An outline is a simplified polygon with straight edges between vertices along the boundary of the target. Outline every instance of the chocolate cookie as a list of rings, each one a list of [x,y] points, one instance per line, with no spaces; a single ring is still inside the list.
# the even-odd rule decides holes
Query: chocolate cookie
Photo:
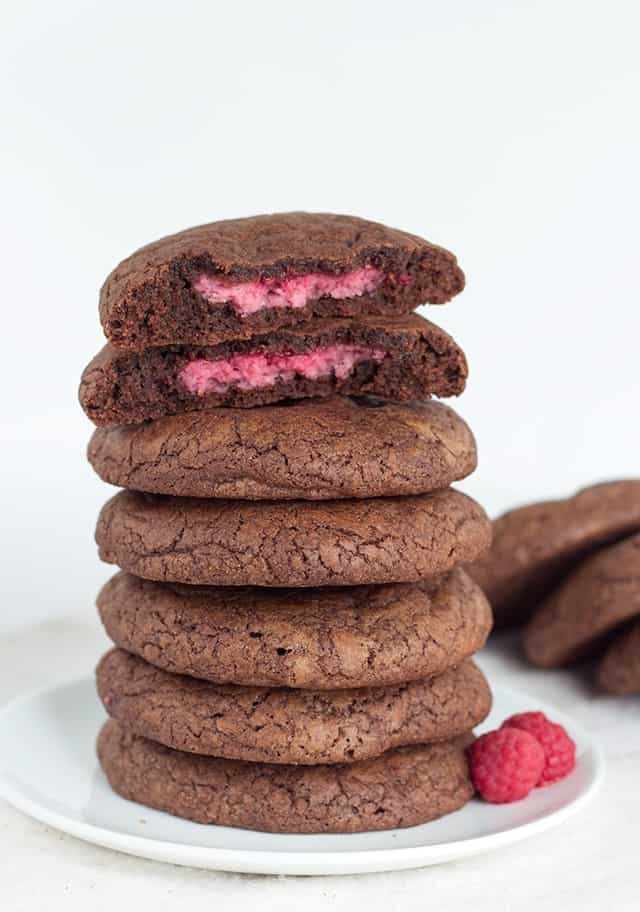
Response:
[[[376,759],[349,764],[312,766],[249,763],[182,753],[137,736],[110,719],[101,730],[97,746],[100,763],[113,790],[124,798],[200,823],[284,833],[348,833],[406,827],[423,823],[459,809],[474,795],[465,754],[466,739],[392,750]]]
[[[479,669],[470,661],[433,679],[389,687],[317,691],[220,685],[166,672],[120,649],[111,650],[102,658],[96,670],[97,690],[109,714],[135,733],[178,750],[210,756],[256,762],[309,764],[340,763],[372,758],[394,747],[448,739],[466,733],[487,716],[492,701],[489,686]]]
[[[164,670],[223,684],[322,689],[398,684],[434,676],[463,661],[482,647],[491,627],[491,610],[483,593],[459,567],[441,577],[434,577],[417,584],[309,589],[206,588],[145,581],[125,573],[116,574],[103,588],[98,598],[99,613],[109,636],[119,646]]]
[[[603,636],[622,623],[640,614],[640,535],[636,535],[615,545],[599,551],[583,563],[534,613],[525,632],[525,651],[532,662],[541,667],[555,667],[565,665],[588,654]]]
[[[251,407],[289,399],[330,396],[335,393],[368,394],[404,401],[459,395],[465,387],[468,366],[463,352],[445,331],[414,314],[398,318],[364,317],[358,320],[320,320],[246,340],[233,340],[214,346],[174,345],[167,348],[155,348],[136,353],[123,352],[107,344],[82,373],[79,397],[84,411],[96,425],[131,424],[168,415],[211,409],[217,406]]]
[[[640,480],[626,480],[603,483],[584,489],[569,499],[532,504],[507,513],[493,522],[493,544],[488,553],[467,570],[486,592],[493,609],[496,626],[523,622],[569,570],[594,549],[622,538],[640,528]]]
[[[617,636],[607,650],[598,667],[598,683],[606,692],[616,695],[626,695],[640,693],[640,622],[636,622],[632,627]]]
[[[474,560],[490,545],[491,524],[481,507],[466,496],[450,488],[428,494],[395,498],[324,501],[237,501],[178,498],[122,491],[105,504],[100,514],[95,535],[101,558],[141,577],[161,581],[222,586],[306,587],[416,581],[453,568],[458,562]]]
[[[314,317],[404,314],[425,302],[443,304],[464,288],[464,277],[452,253],[415,236],[358,218],[339,215],[296,212],[224,221],[192,228],[143,247],[119,265],[106,280],[100,295],[100,314],[106,336],[119,348],[134,350],[175,343],[216,344],[227,339],[246,338]]]
[[[287,405],[266,406],[260,409],[216,409],[160,419],[137,426],[120,426],[96,429],[89,445],[88,458],[102,480],[133,490],[172,495],[242,499],[325,499],[372,497],[423,493],[445,487],[476,469],[476,445],[469,427],[446,405],[434,401],[400,404],[366,397],[356,399],[337,397],[325,400],[303,400]]]

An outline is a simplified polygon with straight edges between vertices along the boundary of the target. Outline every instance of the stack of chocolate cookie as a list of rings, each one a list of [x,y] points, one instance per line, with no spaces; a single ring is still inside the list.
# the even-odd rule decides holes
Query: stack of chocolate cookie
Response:
[[[98,691],[111,717],[97,742],[100,761],[112,787],[123,796],[195,821],[288,832],[350,832],[423,823],[460,807],[473,795],[464,753],[471,731],[488,713],[491,697],[486,680],[471,658],[488,636],[492,618],[485,596],[459,566],[483,554],[489,544],[490,523],[477,503],[448,486],[476,468],[475,442],[469,428],[450,408],[429,398],[461,393],[466,379],[465,355],[445,332],[411,312],[419,303],[444,303],[463,288],[464,278],[452,254],[417,237],[352,217],[295,213],[224,222],[193,229],[145,247],[116,268],[101,290],[101,318],[109,343],[84,372],[79,398],[97,427],[88,457],[102,479],[124,488],[101,511],[96,534],[102,559],[122,568],[99,595],[98,606],[107,632],[116,645],[97,666]]]

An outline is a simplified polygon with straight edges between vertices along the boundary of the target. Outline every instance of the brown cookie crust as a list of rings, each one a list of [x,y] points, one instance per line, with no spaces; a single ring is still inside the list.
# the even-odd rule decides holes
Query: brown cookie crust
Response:
[[[389,687],[318,691],[219,685],[165,672],[120,649],[113,649],[102,658],[96,670],[97,690],[109,714],[135,733],[180,751],[254,762],[307,764],[340,763],[372,758],[394,747],[449,739],[469,731],[489,714],[492,696],[482,672],[470,661],[433,679]]]
[[[531,504],[508,512],[493,522],[493,545],[486,555],[467,570],[485,591],[492,605],[496,626],[522,623],[569,570],[594,549],[620,539],[640,529],[640,479],[606,482],[583,489],[573,497],[563,500]]]
[[[143,578],[200,585],[231,586],[307,587],[417,581],[450,569],[459,562],[475,560],[490,544],[491,525],[483,509],[472,499],[450,488],[428,494],[396,498],[324,501],[236,501],[177,498],[122,491],[105,504],[98,519],[96,538],[101,559]]]
[[[175,751],[133,734],[111,719],[103,726],[98,739],[97,750],[100,763],[113,790],[124,798],[200,823],[224,825],[276,833],[348,833],[413,826],[453,812],[474,796],[465,754],[465,739],[393,750],[376,759],[341,765],[302,766],[261,764],[199,756]]]
[[[88,459],[102,480],[133,490],[170,495],[240,499],[337,499],[418,494],[442,488],[469,475],[478,464],[474,436],[466,423],[452,409],[437,401],[397,403],[366,397],[356,399],[336,397],[325,400],[300,400],[292,404],[267,406],[257,410],[221,408],[163,418],[140,425],[97,428],[88,447]]]
[[[624,622],[640,614],[640,535],[635,535],[615,545],[602,550],[584,562],[534,613],[525,631],[524,645],[527,656],[535,665],[548,668],[566,665],[588,654],[603,636]]]
[[[453,254],[419,237],[359,218],[341,215],[294,212],[223,221],[188,229],[145,246],[119,264],[105,281],[100,296],[100,316],[106,336],[118,347],[131,350],[176,343],[214,344],[232,338],[245,338],[316,317],[397,314],[407,313],[422,303],[443,304],[464,288],[464,277]],[[295,276],[307,272],[340,274],[369,264],[383,270],[387,277],[381,287],[369,294],[341,300],[323,297],[301,309],[269,309],[241,319],[231,307],[213,307],[191,287],[191,281],[198,272],[239,281]],[[406,285],[401,278],[408,277],[411,281]]]
[[[436,676],[480,650],[491,628],[491,611],[484,594],[459,567],[442,577],[435,577],[418,584],[290,590],[196,587],[146,581],[122,572],[111,579],[98,595],[98,607],[105,629],[115,644],[168,672],[183,674],[217,683],[249,686],[330,689],[398,684]]]
[[[605,691],[611,694],[620,696],[640,693],[640,622],[636,622],[633,626],[616,637],[610,645],[600,662],[597,673],[599,686]]]
[[[464,390],[468,371],[465,355],[453,339],[443,330],[416,314],[396,318],[364,317],[357,320],[320,320],[246,340],[234,340],[214,346],[175,345],[165,348],[153,348],[137,353],[123,352],[108,344],[83,371],[78,398],[84,410],[96,425],[132,424],[169,415],[210,409],[218,406],[246,408],[290,399],[367,394],[403,401],[458,395]],[[262,388],[245,390],[233,385],[223,392],[191,393],[179,378],[180,371],[191,361],[201,359],[213,361],[250,353],[301,353],[336,344],[352,345],[386,352],[382,361],[362,360],[347,377],[339,378],[334,374],[313,380],[299,375]]]

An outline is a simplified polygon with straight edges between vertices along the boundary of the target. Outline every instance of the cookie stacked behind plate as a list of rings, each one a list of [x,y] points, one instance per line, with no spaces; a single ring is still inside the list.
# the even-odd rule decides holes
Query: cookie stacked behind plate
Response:
[[[475,442],[467,425],[441,403],[407,400],[462,390],[467,371],[463,354],[447,334],[407,312],[423,301],[442,303],[462,288],[463,278],[451,254],[413,237],[355,218],[290,214],[208,225],[148,246],[117,268],[102,290],[101,315],[111,343],[84,373],[82,403],[99,427],[89,446],[89,459],[101,478],[125,488],[103,507],[96,534],[102,558],[122,568],[98,596],[100,615],[115,646],[97,666],[98,691],[112,719],[100,734],[97,751],[110,783],[123,796],[196,821],[288,832],[349,832],[419,824],[461,807],[472,794],[464,751],[473,727],[487,715],[491,699],[487,682],[470,658],[487,637],[492,619],[486,597],[460,568],[489,547],[490,523],[478,504],[448,486],[476,468]],[[372,390],[398,402],[370,398]]]
[[[640,692],[640,479],[626,479],[595,484],[564,500],[533,503],[510,511],[494,521],[494,540],[490,552],[468,569],[471,576],[480,584],[492,603],[497,626],[525,625],[523,642],[525,655],[540,668],[566,667],[594,657],[598,662],[596,675],[599,686],[609,693],[622,695]]]

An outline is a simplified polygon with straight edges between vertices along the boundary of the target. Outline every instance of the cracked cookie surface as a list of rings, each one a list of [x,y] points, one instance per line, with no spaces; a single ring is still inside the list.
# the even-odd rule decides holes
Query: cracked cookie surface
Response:
[[[366,397],[357,399],[336,397],[326,400],[301,400],[291,404],[266,406],[256,410],[223,408],[167,417],[135,426],[119,426],[96,429],[89,445],[89,460],[102,479],[123,488],[159,494],[240,499],[323,499],[388,496],[422,493],[445,487],[473,472],[477,461],[475,440],[468,426],[453,410],[440,402],[395,403]]]
[[[640,533],[600,551],[588,559],[566,578],[565,582],[535,611],[525,631],[524,644],[527,656],[536,665],[549,668],[569,664],[590,653],[595,645],[608,633],[625,622],[640,615]]]
[[[167,671],[224,684],[320,689],[388,685],[432,677],[463,661],[481,648],[491,627],[491,611],[485,596],[460,567],[450,573],[414,584],[287,590],[244,587],[211,588],[152,582],[121,572],[104,586],[98,598],[99,612],[107,632],[115,644]]]
[[[348,833],[413,826],[454,812],[474,796],[465,753],[466,739],[395,749],[373,760],[341,765],[300,766],[252,763],[199,756],[175,751],[133,734],[111,719],[102,727],[97,746],[99,760],[112,789],[123,797],[198,823],[239,827],[267,832],[296,833]]]
[[[100,316],[106,336],[120,348],[134,350],[180,342],[212,344],[231,338],[246,338],[314,317],[404,314],[425,303],[443,304],[464,288],[464,276],[452,253],[419,237],[363,219],[345,215],[293,212],[222,221],[191,228],[145,246],[120,263],[106,279],[100,294]],[[309,301],[304,307],[268,309],[240,318],[231,306],[212,307],[194,286],[194,278],[202,273],[226,282],[276,280],[311,272],[338,276],[362,266],[379,270],[383,279],[373,291],[356,296],[335,298],[324,296]]]
[[[98,519],[96,538],[101,558],[145,579],[220,586],[241,585],[280,587],[304,587],[416,581],[453,568],[458,562],[474,560],[490,545],[491,525],[483,509],[469,497],[450,488],[431,493],[406,497],[324,501],[237,501],[179,498],[122,491],[105,504]]]
[[[317,691],[219,685],[163,671],[120,649],[111,650],[101,659],[96,670],[97,690],[108,713],[132,732],[184,752],[255,762],[314,764],[351,762],[374,757],[394,747],[444,740],[467,733],[487,716],[491,705],[491,693],[482,672],[470,660],[430,680],[385,687]]]
[[[493,542],[491,548],[482,559],[466,569],[485,591],[492,606],[496,626],[522,623],[561,580],[570,569],[593,550],[640,530],[640,479],[604,482],[584,489],[566,500],[535,503],[509,511],[493,522]]]

